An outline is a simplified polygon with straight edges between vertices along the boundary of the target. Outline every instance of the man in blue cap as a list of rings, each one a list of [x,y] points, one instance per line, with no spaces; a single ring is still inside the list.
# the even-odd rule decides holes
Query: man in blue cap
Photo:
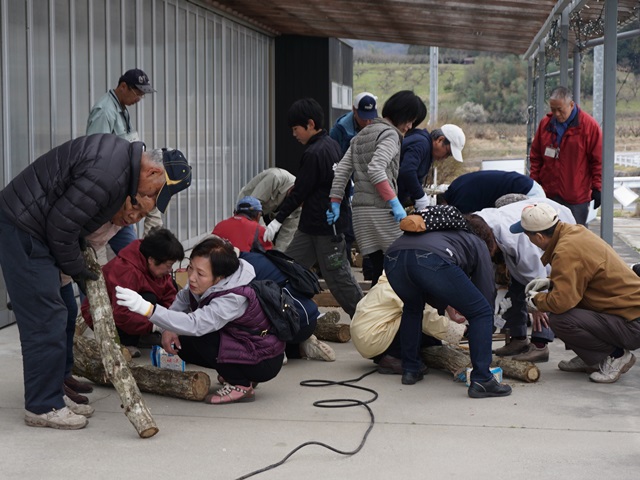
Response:
[[[263,211],[261,203],[257,198],[250,196],[245,196],[238,201],[233,216],[222,221],[215,225],[212,234],[227,239],[242,252],[249,252],[256,243],[259,243],[263,249],[268,250],[273,248],[272,242],[268,241],[264,241],[263,237],[266,230],[264,226],[260,225],[259,221]]]

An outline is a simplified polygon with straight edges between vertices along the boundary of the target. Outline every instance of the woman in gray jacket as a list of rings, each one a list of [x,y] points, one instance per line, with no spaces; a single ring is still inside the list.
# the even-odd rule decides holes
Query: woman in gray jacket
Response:
[[[397,223],[407,215],[397,197],[397,178],[399,167],[402,138],[412,126],[424,105],[423,101],[411,91],[400,91],[391,96],[385,104],[382,111],[382,118],[377,118],[352,139],[348,150],[337,166],[330,194],[331,200],[331,210],[326,213],[329,224],[333,224],[340,216],[340,203],[343,197],[346,185],[352,175],[354,180],[353,213],[353,227],[360,253],[369,256],[372,264],[372,286],[376,284],[383,270],[384,253],[388,247],[401,233]]]

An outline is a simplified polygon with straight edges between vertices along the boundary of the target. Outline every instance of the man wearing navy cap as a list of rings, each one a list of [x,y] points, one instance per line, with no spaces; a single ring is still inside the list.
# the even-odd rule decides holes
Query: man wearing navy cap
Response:
[[[139,135],[132,124],[127,107],[138,103],[144,96],[155,92],[150,83],[147,75],[141,69],[130,69],[121,76],[115,89],[111,89],[98,100],[92,108],[87,122],[86,135],[98,133],[111,133],[132,142],[139,140]],[[133,226],[129,226],[120,230],[108,243],[115,254],[138,237]],[[163,224],[160,213],[155,209],[145,218],[145,234],[152,228]]]
[[[363,128],[371,123],[374,119],[378,117],[377,106],[377,97],[369,92],[362,92],[355,97],[353,104],[352,111],[338,118],[338,119],[330,131],[330,137],[337,141],[340,145],[343,156],[349,147],[351,139]]]
[[[82,239],[111,220],[129,197],[135,205],[137,195],[150,198],[164,212],[171,197],[191,184],[191,168],[178,150],[159,150],[145,151],[142,142],[131,143],[111,134],[97,134],[68,141],[38,158],[14,178],[0,193],[0,264],[18,325],[22,350],[25,393],[25,424],[32,426],[66,429],[81,429],[88,423],[76,404],[64,395],[63,385],[67,350],[67,307],[61,296],[60,272],[70,275],[82,290],[87,280],[97,280],[97,274],[87,268],[81,250]]]

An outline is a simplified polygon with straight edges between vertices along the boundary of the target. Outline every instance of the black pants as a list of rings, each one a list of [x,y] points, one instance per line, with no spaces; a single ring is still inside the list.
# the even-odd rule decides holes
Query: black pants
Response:
[[[230,384],[248,387],[253,382],[263,383],[275,378],[282,367],[284,353],[253,365],[232,363],[218,363],[217,359],[219,350],[220,337],[219,332],[212,332],[201,337],[187,336],[179,336],[181,347],[179,354],[180,358],[186,362],[208,368],[214,369]]]

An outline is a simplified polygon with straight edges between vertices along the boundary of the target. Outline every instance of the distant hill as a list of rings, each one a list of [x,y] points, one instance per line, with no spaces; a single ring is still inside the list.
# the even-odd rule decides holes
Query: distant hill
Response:
[[[409,45],[393,43],[360,40],[348,39],[341,39],[353,47],[355,53],[375,53],[393,55],[405,55],[408,53]]]

